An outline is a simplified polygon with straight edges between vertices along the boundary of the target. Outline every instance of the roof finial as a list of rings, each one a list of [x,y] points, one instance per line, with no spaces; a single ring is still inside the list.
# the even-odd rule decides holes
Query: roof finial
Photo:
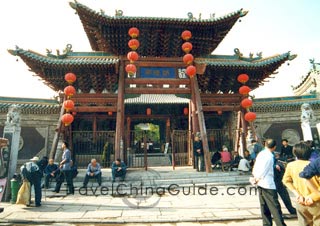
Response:
[[[123,11],[121,10],[117,10],[116,8],[115,12],[115,16],[118,17],[124,16],[123,15]]]

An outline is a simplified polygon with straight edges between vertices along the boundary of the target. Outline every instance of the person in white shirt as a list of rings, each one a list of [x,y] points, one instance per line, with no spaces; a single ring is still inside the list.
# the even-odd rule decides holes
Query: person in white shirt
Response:
[[[283,219],[281,208],[279,201],[274,180],[274,156],[272,152],[274,152],[276,148],[276,141],[272,139],[268,139],[265,143],[265,149],[259,153],[256,159],[253,169],[253,174],[254,178],[253,179],[254,183],[258,186],[260,206],[262,216],[263,224],[265,226],[272,226],[272,216],[277,226],[284,226],[286,225]]]
[[[250,159],[250,154],[248,150],[246,150],[244,154],[244,158],[241,159],[238,165],[238,170],[240,173],[240,174],[244,173],[248,173],[249,172],[251,168],[250,163],[248,159]]]

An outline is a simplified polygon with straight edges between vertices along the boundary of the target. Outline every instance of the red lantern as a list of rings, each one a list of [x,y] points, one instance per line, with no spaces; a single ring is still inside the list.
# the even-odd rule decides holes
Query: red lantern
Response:
[[[76,80],[76,75],[73,73],[67,73],[65,76],[65,80],[69,83],[67,84],[71,84],[75,82]]]
[[[182,49],[185,53],[189,53],[192,49],[193,46],[192,45],[190,42],[186,42],[182,44]]]
[[[246,121],[251,122],[255,120],[256,118],[256,114],[253,112],[247,112],[244,117]]]
[[[130,49],[135,50],[138,48],[140,44],[138,40],[136,39],[131,39],[130,41],[129,39],[128,45]]]
[[[253,103],[251,102],[253,101],[247,98],[246,98],[241,101],[241,105],[243,108],[247,108],[246,109],[251,107]]]
[[[146,114],[149,115],[151,115],[151,111],[152,113],[151,108],[147,108],[146,110]]]
[[[74,118],[72,114],[68,113],[67,113],[63,115],[61,119],[62,123],[66,126],[68,126],[73,122]]]
[[[130,63],[134,63],[133,62],[138,60],[139,56],[137,52],[133,51],[130,51],[129,53],[128,51],[127,58],[130,62]]]
[[[65,100],[63,104],[64,109],[68,112],[74,108],[74,102],[71,100]]]
[[[194,59],[193,55],[191,54],[185,54],[183,58],[183,62],[188,65],[192,64],[192,63]]]
[[[181,36],[183,40],[187,41],[192,37],[192,33],[188,30],[186,30],[182,32]]]
[[[74,116],[78,113],[76,111],[72,111],[72,115]]]
[[[131,38],[135,38],[139,36],[139,29],[135,27],[133,27],[129,29],[128,33]]]
[[[112,116],[113,112],[111,111],[109,111],[108,114],[110,116]]]
[[[191,78],[195,76],[196,74],[196,67],[192,65],[191,65],[187,67],[186,70],[186,74]]]
[[[71,85],[70,85],[66,87],[65,86],[64,92],[65,94],[68,98],[73,96],[76,92],[75,88]]]
[[[240,83],[244,84],[249,80],[249,76],[246,74],[240,74],[237,79]]]
[[[251,90],[250,87],[244,85],[239,88],[239,93],[243,95],[248,95]]]
[[[218,115],[222,115],[223,111],[222,113],[222,110],[218,110],[217,113]]]
[[[188,108],[184,108],[183,110],[183,114],[186,115],[190,114],[189,113],[189,109]]]
[[[133,64],[128,64],[125,69],[127,73],[131,76],[135,74],[137,70],[135,65]]]

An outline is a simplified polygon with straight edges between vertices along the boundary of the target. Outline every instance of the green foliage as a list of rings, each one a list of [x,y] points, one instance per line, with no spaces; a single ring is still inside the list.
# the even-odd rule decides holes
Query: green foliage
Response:
[[[159,142],[160,140],[160,130],[159,125],[155,125],[151,123],[147,123],[149,127],[149,130],[146,130],[147,139],[151,139],[151,141],[155,142]],[[136,130],[135,136],[136,134],[136,140],[142,140],[143,138],[143,131],[140,127],[136,126],[135,127],[135,132]]]

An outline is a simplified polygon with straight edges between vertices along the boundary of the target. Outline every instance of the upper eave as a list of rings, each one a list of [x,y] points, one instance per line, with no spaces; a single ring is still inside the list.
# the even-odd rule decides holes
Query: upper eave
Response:
[[[138,38],[140,42],[140,46],[137,51],[142,56],[169,57],[182,57],[185,53],[181,50],[181,46],[184,42],[181,37],[181,33],[185,30],[190,30],[192,34],[191,42],[193,46],[192,52],[193,56],[210,55],[217,47],[234,25],[239,18],[246,15],[248,11],[239,10],[219,18],[203,19],[166,18],[152,17],[139,17],[117,16],[113,17],[105,15],[104,12],[97,12],[80,3],[70,3],[71,7],[75,9],[83,25],[91,46],[94,51],[102,51],[111,53],[117,55],[126,55],[130,50],[127,44],[130,39],[127,31],[132,27],[136,27],[140,30],[140,34]]]

